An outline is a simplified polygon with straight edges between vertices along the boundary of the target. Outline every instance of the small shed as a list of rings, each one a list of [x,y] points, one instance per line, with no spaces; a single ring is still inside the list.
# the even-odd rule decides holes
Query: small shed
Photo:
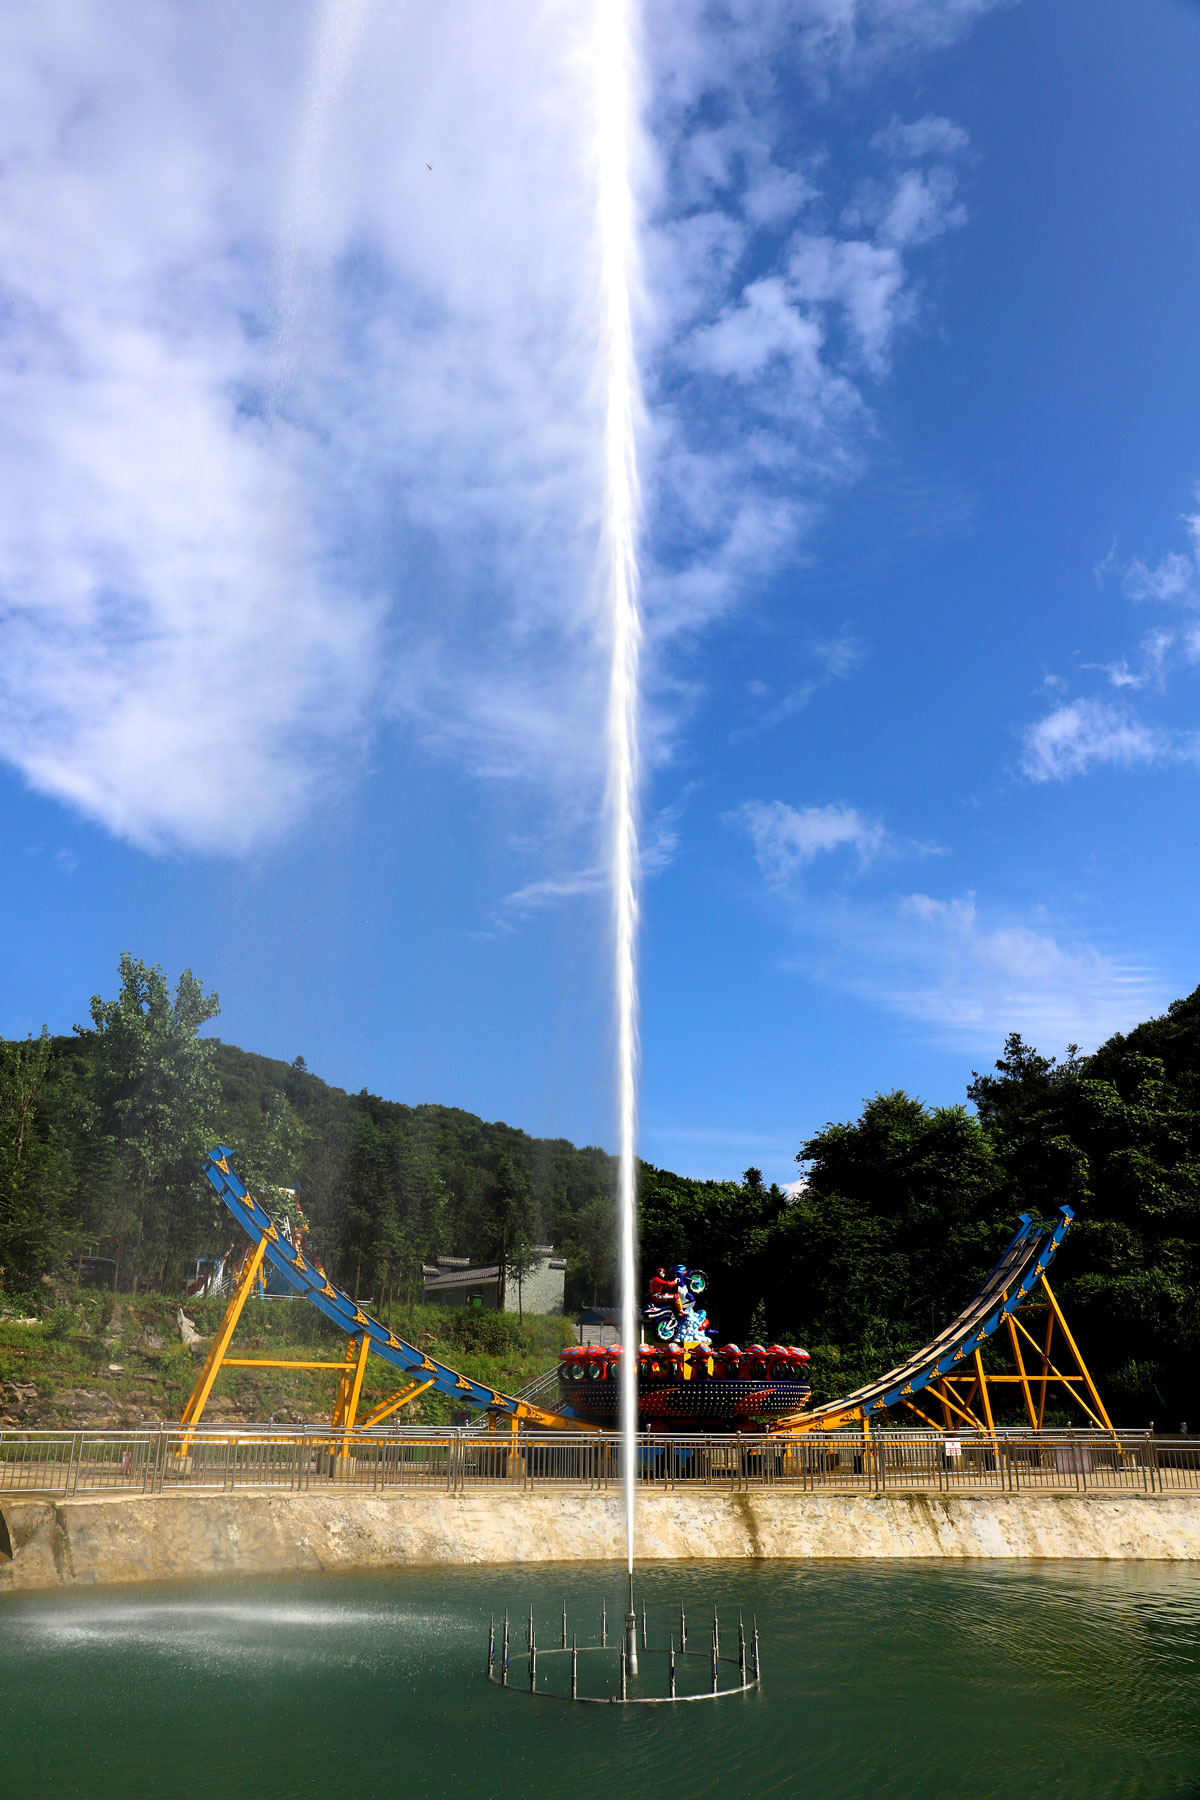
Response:
[[[621,1343],[621,1313],[619,1308],[609,1307],[588,1307],[580,1314],[577,1323],[577,1340],[580,1345],[606,1346]]]

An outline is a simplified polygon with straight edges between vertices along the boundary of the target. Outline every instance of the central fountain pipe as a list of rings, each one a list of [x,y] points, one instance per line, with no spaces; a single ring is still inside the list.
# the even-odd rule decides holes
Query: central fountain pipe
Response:
[[[636,439],[641,400],[632,329],[637,233],[632,169],[636,139],[634,49],[638,0],[595,0],[593,58],[596,82],[596,153],[600,315],[599,356],[603,388],[603,522],[600,560],[610,652],[607,736],[608,867],[613,929],[616,1047],[618,1249],[622,1353],[618,1385],[628,1570],[633,1570],[637,1413],[636,1272],[636,1127],[638,1008],[637,953],[640,874],[638,819],[639,658],[642,627],[639,599],[637,545],[639,501]]]
[[[630,1674],[638,1674],[638,1634],[633,1585],[632,1569],[629,1574],[628,1607],[625,1623],[624,1640],[624,1665]]]

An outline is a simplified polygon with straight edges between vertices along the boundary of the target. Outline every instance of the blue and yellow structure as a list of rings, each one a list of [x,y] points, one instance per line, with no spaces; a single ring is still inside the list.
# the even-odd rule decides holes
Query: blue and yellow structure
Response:
[[[1028,1213],[1020,1215],[1018,1229],[985,1283],[954,1321],[909,1360],[844,1398],[777,1421],[771,1428],[772,1435],[787,1436],[817,1430],[869,1429],[872,1420],[899,1406],[926,1426],[945,1431],[995,1431],[993,1400],[1013,1384],[1020,1389],[1030,1428],[1042,1430],[1050,1396],[1072,1403],[1090,1427],[1113,1433],[1112,1423],[1045,1274],[1074,1219],[1071,1208],[1063,1206],[1053,1221],[1041,1222]],[[996,1373],[984,1367],[983,1346],[996,1335],[1012,1353],[1012,1370]],[[1039,1323],[1037,1336],[1030,1328],[1031,1320]]]
[[[203,1173],[255,1244],[180,1420],[185,1427],[198,1425],[221,1367],[325,1369],[339,1372],[332,1424],[344,1433],[377,1425],[429,1390],[445,1394],[459,1404],[488,1413],[494,1422],[527,1423],[549,1428],[587,1429],[580,1421],[549,1411],[475,1381],[429,1356],[425,1350],[406,1342],[368,1314],[283,1236],[261,1204],[253,1198],[234,1170],[231,1149],[221,1144],[208,1153]],[[344,1357],[336,1362],[238,1357],[230,1354],[234,1333],[246,1303],[259,1281],[264,1260],[275,1267],[291,1287],[347,1335]],[[405,1384],[361,1420],[357,1416],[367,1359],[373,1353],[408,1377]]]
[[[184,1427],[198,1426],[220,1369],[265,1367],[331,1371],[339,1376],[331,1424],[343,1434],[375,1427],[430,1390],[448,1396],[458,1405],[487,1414],[490,1425],[531,1425],[549,1430],[590,1431],[600,1427],[566,1409],[559,1410],[506,1394],[466,1376],[399,1337],[368,1314],[285,1237],[234,1171],[231,1149],[219,1144],[207,1156],[203,1173],[251,1239],[252,1249],[180,1420]],[[1041,1431],[1052,1398],[1071,1402],[1090,1428],[1113,1432],[1112,1423],[1045,1274],[1072,1222],[1072,1209],[1063,1206],[1051,1222],[1022,1214],[1015,1234],[983,1286],[949,1326],[904,1363],[842,1399],[773,1419],[765,1430],[775,1440],[815,1431],[867,1430],[893,1408],[940,1432],[995,1430],[995,1401],[1017,1386],[1031,1430]],[[329,1361],[239,1357],[231,1353],[234,1334],[247,1300],[262,1284],[265,1263],[347,1336],[343,1358]],[[404,1376],[404,1384],[360,1420],[358,1412],[368,1359],[373,1353]],[[985,1367],[982,1349],[993,1339],[1011,1353],[1011,1367],[1002,1373]]]

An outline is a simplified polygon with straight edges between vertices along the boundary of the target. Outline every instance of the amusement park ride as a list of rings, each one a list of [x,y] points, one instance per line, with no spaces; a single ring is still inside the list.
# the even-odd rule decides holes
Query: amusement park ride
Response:
[[[697,1303],[708,1285],[704,1274],[681,1265],[656,1271],[642,1317],[651,1342],[633,1348],[638,1360],[639,1425],[642,1430],[754,1431],[775,1439],[860,1426],[865,1431],[896,1407],[931,1429],[994,1431],[997,1400],[1018,1387],[1031,1430],[1042,1430],[1050,1395],[1072,1402],[1091,1428],[1114,1429],[1045,1274],[1074,1216],[1064,1206],[1050,1224],[1022,1214],[1018,1229],[988,1279],[955,1320],[906,1362],[843,1398],[809,1409],[808,1352],[780,1345],[714,1345],[707,1315]],[[332,1427],[347,1433],[373,1428],[431,1389],[486,1416],[488,1425],[580,1432],[613,1429],[623,1346],[569,1347],[559,1357],[557,1405],[504,1394],[455,1370],[398,1337],[328,1280],[319,1263],[305,1252],[302,1232],[292,1224],[277,1226],[235,1173],[228,1146],[216,1146],[206,1159],[205,1174],[250,1238],[250,1251],[180,1422],[198,1427],[221,1367],[329,1369],[339,1375]],[[268,1267],[347,1335],[344,1356],[336,1362],[237,1357],[229,1352],[245,1303],[264,1283]],[[358,1411],[368,1357],[373,1353],[398,1370],[405,1383],[361,1420]],[[992,1338],[1012,1356],[1004,1373],[984,1367],[982,1348]]]

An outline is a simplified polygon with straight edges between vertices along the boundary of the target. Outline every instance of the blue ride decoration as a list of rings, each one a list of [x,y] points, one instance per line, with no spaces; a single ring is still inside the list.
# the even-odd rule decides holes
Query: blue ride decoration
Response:
[[[642,1310],[642,1319],[657,1339],[663,1342],[711,1347],[712,1336],[706,1311],[696,1306],[696,1300],[708,1287],[707,1277],[703,1271],[691,1270],[679,1263],[668,1269],[660,1267],[650,1281],[650,1300]]]

